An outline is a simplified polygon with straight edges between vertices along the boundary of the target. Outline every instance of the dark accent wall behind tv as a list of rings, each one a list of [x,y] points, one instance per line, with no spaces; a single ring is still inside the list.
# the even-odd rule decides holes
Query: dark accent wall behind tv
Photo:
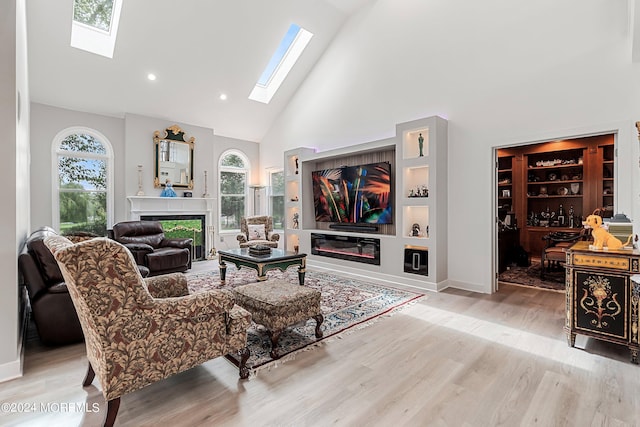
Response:
[[[396,201],[399,196],[395,191],[396,179],[395,154],[395,148],[388,147],[379,151],[356,153],[335,158],[316,160],[314,165],[310,165],[306,169],[311,174],[312,171],[342,167],[343,166],[355,166],[381,162],[389,162],[391,166],[391,183],[392,187],[391,192],[392,203],[394,208],[393,215],[393,224],[375,224],[378,228],[378,232],[372,234],[395,235],[396,233],[395,224],[397,220],[399,213],[396,208],[398,205]],[[329,231],[332,223],[328,222],[322,222],[316,221],[316,229]],[[312,210],[309,215],[315,215]],[[365,233],[372,233],[369,231],[362,231]],[[313,199],[312,193],[309,197]],[[309,181],[312,177],[309,175]]]

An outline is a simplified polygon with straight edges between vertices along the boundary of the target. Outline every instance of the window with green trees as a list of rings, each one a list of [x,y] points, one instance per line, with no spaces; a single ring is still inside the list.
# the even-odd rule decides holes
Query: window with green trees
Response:
[[[269,176],[270,182],[270,212],[273,219],[274,229],[284,229],[284,202],[285,204],[284,195],[285,191],[284,174],[282,170],[270,172]]]
[[[230,230],[239,230],[241,218],[245,216],[246,208],[249,163],[247,158],[239,152],[235,151],[226,152],[221,158],[220,163],[219,195],[220,193],[220,223],[219,228],[221,231]]]
[[[59,226],[61,234],[69,234],[82,231],[94,233],[102,236],[106,235],[107,223],[108,181],[107,176],[109,157],[105,145],[93,136],[85,133],[72,133],[64,138],[57,147],[58,199]]]

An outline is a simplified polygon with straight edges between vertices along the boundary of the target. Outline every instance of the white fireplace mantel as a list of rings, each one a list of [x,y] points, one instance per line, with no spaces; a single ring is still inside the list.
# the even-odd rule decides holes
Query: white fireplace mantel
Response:
[[[213,225],[213,214],[215,207],[215,198],[197,198],[175,197],[158,197],[136,196],[127,197],[130,203],[129,220],[139,220],[141,216],[148,215],[188,215],[205,214],[207,225]]]

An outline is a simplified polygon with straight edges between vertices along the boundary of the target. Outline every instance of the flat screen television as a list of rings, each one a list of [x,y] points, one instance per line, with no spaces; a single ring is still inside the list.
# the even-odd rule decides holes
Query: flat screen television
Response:
[[[312,172],[315,218],[318,222],[382,224],[393,224],[393,217],[391,191],[391,166],[389,162],[380,162],[371,164],[326,169]]]

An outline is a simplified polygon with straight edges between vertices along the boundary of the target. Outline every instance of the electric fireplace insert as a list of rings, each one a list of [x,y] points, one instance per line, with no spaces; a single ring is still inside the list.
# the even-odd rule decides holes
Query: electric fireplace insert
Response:
[[[311,233],[311,254],[316,255],[330,257],[369,264],[380,265],[380,239],[374,238],[329,234]]]

